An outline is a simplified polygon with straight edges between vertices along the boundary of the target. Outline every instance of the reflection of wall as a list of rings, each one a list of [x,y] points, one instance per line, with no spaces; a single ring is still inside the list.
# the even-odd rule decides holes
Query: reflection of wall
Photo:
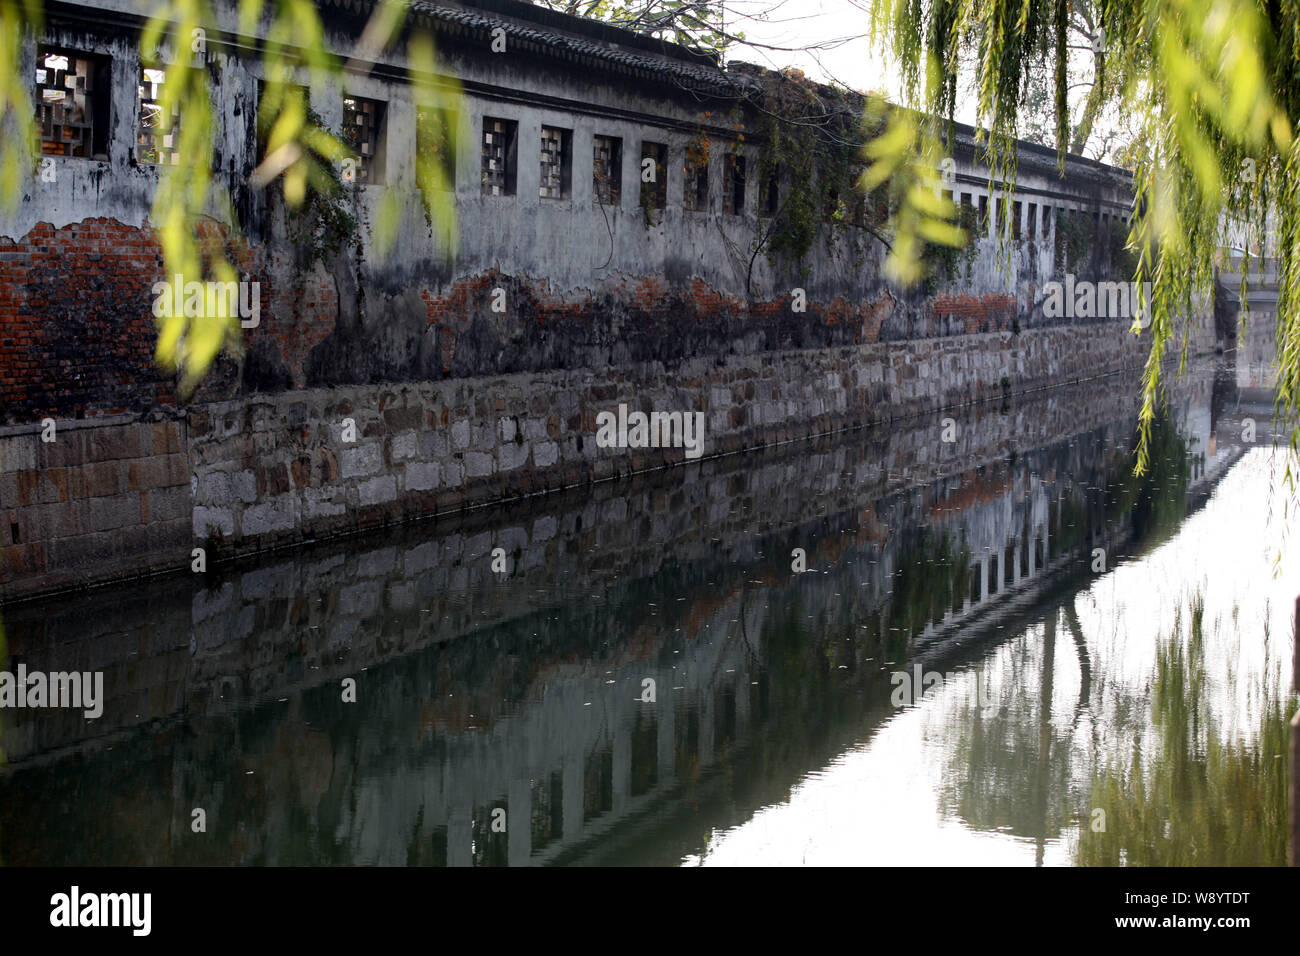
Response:
[[[1236,357],[1237,385],[1241,389],[1273,390],[1277,383],[1277,314],[1273,311],[1252,310],[1244,329],[1239,330]]]
[[[958,414],[957,442],[939,442],[940,422],[916,423],[904,430],[862,432],[859,441],[789,446],[742,459],[723,459],[616,483],[604,483],[492,516],[484,513],[413,528],[360,551],[354,545],[310,548],[245,571],[170,578],[161,583],[12,607],[5,615],[11,653],[52,655],[50,669],[108,667],[109,698],[124,697],[91,731],[102,733],[120,713],[125,725],[171,712],[130,697],[141,680],[156,690],[156,680],[137,673],[141,662],[167,653],[179,656],[169,672],[188,679],[187,698],[276,694],[299,681],[309,682],[466,633],[478,626],[531,613],[543,598],[524,587],[502,587],[488,564],[492,548],[502,547],[510,557],[513,582],[553,583],[559,573],[591,593],[628,574],[649,576],[671,561],[755,561],[755,536],[805,525],[810,500],[834,512],[862,510],[867,503],[936,474],[957,474],[1068,430],[1082,415],[1119,416],[1131,402],[1126,388],[1088,384],[1001,412],[991,409]],[[943,493],[970,496],[970,483],[953,477]],[[922,520],[912,514],[877,519],[887,529],[890,524]],[[10,746],[11,758],[51,748]]]
[[[899,645],[888,629],[899,571],[926,574],[933,553],[917,545],[921,535],[965,541],[980,576],[975,595],[961,594],[945,625],[902,636],[903,648],[943,646],[953,627],[969,645],[988,611],[1016,601],[1064,569],[1062,503],[1068,488],[1102,486],[1122,424],[1025,450],[1020,436],[1062,435],[1081,416],[1127,422],[1133,403],[1118,390],[1085,387],[1002,413],[992,409],[962,418],[959,443],[936,461],[935,426],[760,457],[743,469],[721,462],[595,489],[591,496],[418,536],[316,549],[216,579],[189,598],[164,582],[71,605],[19,607],[7,620],[14,659],[47,669],[88,666],[113,654],[105,719],[93,725],[64,714],[23,713],[3,739],[17,770],[0,788],[0,838],[10,861],[37,860],[60,845],[57,832],[27,846],[28,813],[48,814],[82,773],[59,752],[76,746],[114,794],[149,792],[150,821],[138,833],[150,862],[293,862],[341,860],[393,863],[418,862],[538,862],[597,857],[632,839],[632,821],[674,819],[708,797],[717,768],[761,765],[768,790],[793,777],[777,771],[825,733],[810,714],[864,730],[888,701],[888,676],[863,662]],[[206,844],[161,843],[154,820],[177,813],[176,806],[204,806],[222,829]],[[504,583],[491,575],[486,555],[497,544],[512,554],[513,574]],[[337,682],[346,675],[359,679],[359,704],[341,707]],[[804,546],[813,573],[791,575],[789,551]],[[508,840],[491,835],[491,810],[507,809]],[[88,830],[109,825],[91,808],[72,809]],[[781,753],[743,757],[767,741],[783,742]],[[639,700],[645,678],[656,680],[657,702]],[[124,807],[114,825],[130,828],[139,811]],[[865,708],[842,706],[847,686]],[[1012,555],[996,572],[993,556]]]
[[[1245,299],[1242,299],[1242,259],[1229,260],[1225,263],[1217,293],[1230,317],[1237,347],[1231,353],[1235,365],[1237,389],[1267,393],[1276,387],[1277,365],[1276,335],[1279,292],[1279,276],[1277,259],[1252,259],[1247,276]],[[1243,300],[1248,307],[1243,309]]]

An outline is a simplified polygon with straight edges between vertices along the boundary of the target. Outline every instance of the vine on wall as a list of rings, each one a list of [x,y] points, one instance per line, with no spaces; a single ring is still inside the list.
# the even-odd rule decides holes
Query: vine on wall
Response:
[[[712,144],[705,127],[712,113],[707,110],[703,115],[695,136],[687,145],[683,170],[684,204],[688,210],[707,211],[708,203],[707,174]]]
[[[933,293],[940,279],[954,280],[970,278],[970,270],[977,255],[977,245],[973,238],[979,234],[977,210],[971,205],[961,205],[957,207],[958,213],[957,224],[970,239],[961,247],[932,244],[926,246],[922,259],[926,266],[925,289],[927,293]]]
[[[1090,245],[1090,229],[1087,215],[1076,210],[1061,209],[1057,216],[1056,231],[1056,252],[1055,259],[1058,268],[1063,272],[1076,272],[1081,264],[1086,264]]]
[[[317,263],[326,261],[347,247],[358,243],[360,220],[354,211],[356,186],[344,182],[337,165],[317,153],[318,173],[309,179],[302,204],[285,217],[287,237],[298,252],[298,267],[305,271]],[[267,190],[283,208],[287,208],[283,178],[277,178]],[[307,124],[314,129],[325,130],[322,119],[314,110],[307,108]]]
[[[799,70],[754,72],[764,86],[761,98],[755,105],[760,115],[759,131],[761,144],[757,174],[765,214],[771,188],[778,190],[771,223],[762,238],[768,259],[775,265],[781,261],[800,264],[811,249],[821,225],[830,225],[829,240],[863,229],[883,240],[876,227],[882,224],[887,203],[878,190],[864,199],[857,185],[863,168],[862,147],[881,127],[881,121],[864,121],[866,98],[856,93],[811,82]]]

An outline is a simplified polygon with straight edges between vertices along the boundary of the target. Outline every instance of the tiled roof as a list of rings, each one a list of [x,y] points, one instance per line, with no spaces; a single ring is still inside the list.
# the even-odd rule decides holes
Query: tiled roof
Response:
[[[413,0],[410,7],[414,19],[426,22],[442,35],[480,37],[485,44],[490,43],[494,29],[502,29],[511,47],[568,61],[578,66],[606,70],[711,95],[737,97],[756,92],[760,84],[752,77],[730,73],[719,66],[709,55],[648,38],[609,25],[556,13],[521,3],[494,2],[481,5],[453,5],[424,0]],[[370,12],[375,0],[325,0],[331,5],[360,14]]]
[[[411,0],[412,16],[445,36],[469,38],[488,46],[494,30],[502,28],[511,47],[573,63],[578,68],[599,69],[712,96],[734,98],[762,96],[763,86],[758,75],[768,71],[763,67],[739,62],[724,70],[711,55],[655,39],[594,20],[569,15],[517,0],[466,0],[462,3]],[[1077,155],[1067,158],[1069,174],[1091,180],[1110,180],[1116,184],[1127,184],[1132,177],[1127,171]],[[1056,150],[1019,140],[1019,166],[1026,171],[1052,173],[1056,166]],[[369,15],[377,0],[318,0],[326,4],[360,15]],[[974,128],[958,123],[955,129],[958,147],[977,152]]]

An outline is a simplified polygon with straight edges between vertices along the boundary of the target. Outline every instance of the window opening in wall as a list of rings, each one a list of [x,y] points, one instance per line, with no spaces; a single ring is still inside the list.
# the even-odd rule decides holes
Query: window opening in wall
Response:
[[[515,196],[517,180],[517,143],[518,123],[512,120],[483,117],[481,164],[482,194],[500,196]]]
[[[447,190],[454,190],[456,182],[457,132],[459,128],[459,115],[453,111],[431,106],[417,107],[416,119],[417,178],[421,185]]]
[[[107,160],[108,142],[111,90],[108,58],[59,48],[39,47],[37,57],[35,75],[37,120],[40,130],[42,154]]]
[[[667,144],[646,141],[642,142],[641,184],[642,204],[654,209],[662,209],[666,207],[667,186]],[[646,160],[653,161],[653,179],[647,183],[645,175]]]
[[[1036,238],[1038,234],[1037,220],[1038,206],[1033,203],[1029,203],[1027,207],[1027,215],[1026,234],[1027,238],[1032,239]]]
[[[572,168],[572,130],[543,126],[541,130],[540,159],[539,197],[551,199],[567,199],[571,197]]]
[[[294,101],[300,102],[305,112],[310,113],[311,109],[310,95],[307,87],[299,84],[281,84],[278,88],[280,96],[278,103],[273,102],[268,95],[276,90],[275,86],[259,79],[257,86],[258,108],[256,114],[256,155],[259,166],[267,157],[266,152],[270,133],[278,116]]]
[[[706,157],[696,155],[688,149],[686,165],[684,171],[683,205],[688,211],[708,211],[709,176],[709,163]]]
[[[1017,240],[1022,239],[1022,225],[1021,221],[1022,209],[1022,203],[1019,201],[1014,201],[1012,205],[1011,238]]]
[[[724,169],[724,184],[723,207],[724,213],[734,215],[743,214],[745,203],[746,173],[746,158],[742,155],[730,153],[726,155]]]
[[[385,102],[357,97],[345,97],[343,101],[344,112],[343,125],[344,140],[357,156],[356,181],[362,184],[383,184],[383,164]]]
[[[989,197],[985,195],[980,195],[978,205],[978,222],[981,235],[987,236],[990,229],[989,204]]]
[[[770,217],[774,216],[778,213],[780,206],[780,182],[781,170],[779,165],[774,165],[764,181],[760,198],[760,206],[765,216]]]
[[[593,193],[598,203],[619,206],[621,195],[622,139],[615,137],[597,135],[593,137]]]
[[[138,110],[137,121],[136,156],[138,162],[155,165],[176,165],[179,161],[179,112],[174,108],[169,121],[164,119],[160,102],[162,86],[165,80],[165,70],[142,68],[137,93]]]
[[[840,221],[842,213],[839,190],[833,186],[826,189],[823,199],[824,203],[823,210],[823,217],[825,221],[830,222]]]

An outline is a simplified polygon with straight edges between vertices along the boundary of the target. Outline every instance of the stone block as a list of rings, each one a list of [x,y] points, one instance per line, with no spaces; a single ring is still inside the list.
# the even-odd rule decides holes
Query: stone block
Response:
[[[392,475],[383,475],[359,483],[357,487],[359,503],[363,506],[371,506],[390,502],[396,500],[397,495],[396,480]]]
[[[231,493],[234,499],[244,503],[252,503],[258,500],[257,481],[255,472],[250,469],[231,474]]]
[[[112,426],[95,429],[90,432],[87,440],[86,459],[90,461],[102,461],[140,458],[141,454],[140,430],[135,424],[130,425]]]
[[[216,536],[234,537],[234,514],[232,509],[228,507],[220,507],[198,506],[193,509],[193,529],[195,537],[201,540]]]
[[[343,515],[348,510],[343,502],[334,500],[333,496],[336,492],[313,488],[307,488],[302,491],[304,511],[307,518],[336,517]]]
[[[417,434],[413,431],[407,431],[397,435],[391,440],[390,447],[391,456],[393,461],[405,461],[415,457],[418,452]]]
[[[438,462],[410,462],[404,468],[404,486],[407,491],[427,491],[435,489],[438,485],[440,468]]]
[[[491,455],[484,452],[469,452],[465,454],[464,464],[467,477],[472,478],[485,477],[493,473],[494,462]]]
[[[170,488],[156,489],[147,492],[147,500],[142,496],[142,515],[146,522],[170,521],[189,518],[192,506],[190,488],[182,486]],[[148,514],[144,514],[147,502]]]
[[[121,465],[117,462],[99,462],[68,469],[69,499],[82,499],[117,495],[124,490],[121,478]]]
[[[297,502],[295,496],[286,494],[262,503],[256,504],[244,509],[241,518],[241,531],[244,538],[290,530],[294,528],[297,522]]]
[[[91,499],[82,503],[82,527],[85,532],[99,532],[134,526],[141,523],[141,508],[140,495],[137,491],[121,495]]]
[[[134,491],[155,488],[174,487],[188,483],[190,474],[187,456],[178,454],[137,459],[128,463],[127,470],[127,489]]]
[[[499,471],[504,472],[511,471],[521,466],[527,462],[531,449],[528,443],[518,443],[511,441],[500,446],[498,450]]]
[[[448,446],[447,435],[440,431],[419,432],[419,452],[420,456],[427,459],[444,457],[448,452]]]
[[[339,457],[342,478],[364,477],[377,474],[382,466],[382,457],[380,444],[372,442],[354,447],[346,447],[340,452]]]
[[[181,453],[181,423],[172,421],[140,426],[148,431],[148,441],[144,446],[146,453],[154,455],[165,455]]]
[[[37,466],[36,446],[40,437],[34,435],[22,435],[0,438],[0,474],[10,474],[21,471],[34,470]]]
[[[557,443],[552,441],[541,441],[534,445],[533,452],[534,464],[540,468],[548,468],[554,466],[558,460],[559,454],[559,447]]]

